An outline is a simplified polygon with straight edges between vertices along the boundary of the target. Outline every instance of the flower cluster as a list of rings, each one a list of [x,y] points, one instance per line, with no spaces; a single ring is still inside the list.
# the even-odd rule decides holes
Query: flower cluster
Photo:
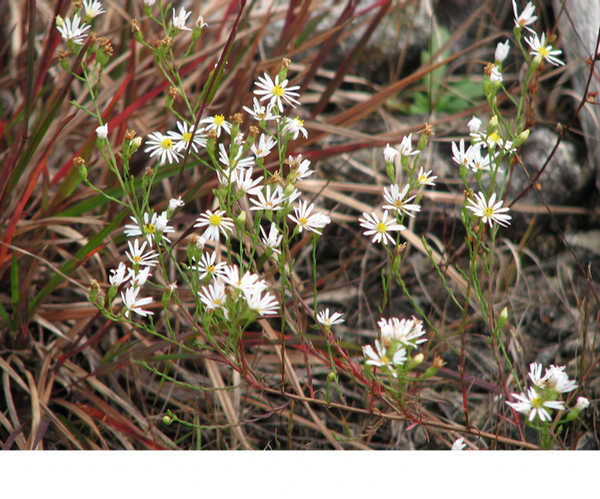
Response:
[[[397,368],[402,366],[409,360],[411,351],[427,340],[420,337],[426,334],[422,326],[422,322],[413,317],[412,319],[399,319],[394,317],[390,319],[381,318],[378,323],[380,330],[380,339],[375,340],[375,349],[371,345],[363,346],[363,353],[366,359],[365,363],[373,366],[380,367],[384,373],[391,373],[394,377],[398,377]]]
[[[529,378],[533,385],[525,393],[519,394],[513,393],[512,396],[519,402],[507,402],[513,409],[528,416],[528,421],[532,422],[537,419],[542,422],[548,422],[552,421],[550,410],[565,410],[564,401],[558,400],[560,395],[575,390],[578,386],[574,380],[570,380],[565,372],[565,366],[558,366],[551,365],[542,377],[542,365],[534,362],[530,364]],[[589,401],[581,396],[573,410],[578,413],[589,405]]]

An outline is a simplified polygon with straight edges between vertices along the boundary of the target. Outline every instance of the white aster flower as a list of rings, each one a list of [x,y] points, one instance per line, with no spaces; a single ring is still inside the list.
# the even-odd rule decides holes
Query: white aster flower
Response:
[[[134,312],[139,315],[144,316],[153,315],[153,311],[146,311],[141,308],[149,304],[153,301],[152,297],[138,298],[138,295],[141,288],[139,287],[134,288],[130,286],[125,293],[121,292],[123,303],[125,308],[124,315],[125,317],[129,318],[130,312]]]
[[[453,444],[451,450],[454,451],[462,451],[466,446],[466,444],[464,442],[464,438],[462,437],[457,439],[456,439]]]
[[[261,134],[257,145],[256,143],[252,145],[251,150],[255,154],[256,158],[264,158],[269,155],[271,151],[278,143],[271,137],[264,134]]]
[[[196,28],[201,28],[208,27],[208,25],[204,20],[202,15],[199,15],[195,23]]]
[[[229,154],[222,143],[219,143],[219,160],[226,168],[230,170],[234,169],[249,168],[253,167],[254,163],[254,158],[250,157],[241,159],[243,152],[243,148],[239,148],[234,158],[230,159]],[[236,181],[232,177],[231,182]]]
[[[207,132],[214,129],[217,131],[217,137],[220,137],[222,128],[229,134],[231,134],[232,125],[226,121],[224,115],[216,115],[214,116],[210,116],[201,120],[201,123],[206,123],[208,125],[205,130]]]
[[[564,371],[567,366],[557,366],[551,365],[546,371],[544,378],[545,386],[550,388],[555,391],[561,393],[569,392],[575,390],[578,386],[575,380],[569,380],[568,375]]]
[[[288,161],[291,166],[291,170],[290,172],[291,178],[291,182],[295,184],[295,182],[300,181],[312,175],[315,171],[309,168],[310,164],[310,160],[306,159],[303,160],[302,155],[298,155],[296,159],[292,159],[290,155]]]
[[[525,28],[532,32],[534,31],[527,26],[533,23],[537,20],[537,16],[533,15],[535,8],[531,2],[529,2],[523,11],[519,16],[517,6],[515,0],[512,0],[513,9],[515,21],[515,25],[520,28]]]
[[[213,213],[209,209],[205,213],[201,214],[194,226],[196,228],[207,227],[204,236],[207,239],[215,241],[219,241],[219,231],[227,238],[234,228],[234,223],[233,219],[224,216],[226,212],[223,210],[217,210]]]
[[[233,287],[246,293],[251,293],[261,292],[267,288],[267,284],[256,275],[251,273],[250,271],[246,271],[243,276],[240,277],[240,271],[237,265],[232,265],[223,267],[222,280],[226,283]]]
[[[140,236],[145,237],[151,246],[157,234],[161,232],[161,228],[163,233],[171,233],[175,231],[174,228],[170,227],[164,223],[164,219],[161,214],[161,220],[158,219],[157,213],[153,213],[151,218],[147,211],[143,216],[143,223],[141,227],[138,225],[138,221],[132,216],[130,218],[136,225],[127,224],[125,227],[124,233],[129,237],[136,237]],[[171,242],[168,238],[163,235],[163,237],[167,242]]]
[[[199,279],[203,279],[207,277],[222,276],[227,266],[225,262],[216,263],[216,252],[210,253],[204,252],[198,265],[192,265],[190,270],[199,272]]]
[[[65,18],[62,26],[56,26],[65,41],[71,41],[77,45],[84,45],[84,38],[89,35],[83,33],[91,27],[83,23],[79,15],[75,14],[73,17],[72,22],[69,18]]]
[[[101,3],[96,0],[83,0],[82,5],[83,3],[83,9],[85,13],[85,18],[90,19],[90,20],[105,12]]]
[[[405,214],[414,218],[415,215],[410,212],[419,212],[421,208],[418,204],[408,204],[417,197],[414,195],[409,198],[405,199],[410,188],[410,184],[407,184],[401,192],[399,190],[399,186],[395,184],[390,187],[389,193],[387,187],[384,187],[384,198],[388,205],[383,205],[383,208],[389,210],[395,210],[400,214]]]
[[[329,217],[321,213],[316,213],[311,215],[311,213],[314,208],[314,204],[308,205],[307,201],[300,201],[299,206],[294,206],[295,217],[291,213],[287,216],[297,224],[298,232],[301,233],[305,229],[321,235],[323,233],[318,229],[321,229],[331,222]]]
[[[391,163],[393,162],[395,157],[401,153],[398,150],[393,147],[391,147],[388,143],[384,149],[383,152],[384,157],[384,161],[387,163]]]
[[[277,107],[283,113],[283,101],[294,107],[301,104],[294,98],[299,97],[299,94],[293,91],[300,88],[299,86],[287,87],[288,83],[287,79],[280,83],[279,80],[279,75],[276,76],[274,82],[270,77],[266,72],[263,77],[258,77],[258,81],[254,83],[261,90],[254,90],[254,94],[260,96],[260,102],[268,99],[273,107]]]
[[[429,185],[430,186],[435,186],[434,180],[435,180],[439,177],[435,176],[432,176],[432,170],[425,172],[423,167],[420,167],[420,169],[417,175],[417,183],[421,186]]]
[[[426,338],[418,339],[425,334],[422,325],[422,321],[417,320],[413,317],[412,319],[404,319],[400,320],[395,317],[388,319],[382,318],[378,322],[381,333],[381,337],[384,343],[388,340],[395,340],[407,347],[417,348],[418,345],[427,341]]]
[[[399,151],[402,156],[411,156],[419,154],[420,150],[412,150],[412,133],[403,138],[399,147]]]
[[[278,255],[281,253],[279,248],[281,244],[283,236],[279,232],[275,223],[272,222],[270,227],[269,236],[267,237],[266,233],[262,226],[260,226],[260,230],[262,234],[262,242],[266,248],[270,248],[273,252],[273,253]]]
[[[497,45],[497,47],[495,51],[495,62],[497,63],[501,63],[505,60],[508,55],[510,48],[509,44],[509,40],[507,39],[504,43],[500,42]]]
[[[498,203],[495,203],[496,197],[496,193],[493,193],[488,201],[486,201],[485,196],[482,192],[475,194],[475,202],[471,199],[467,199],[469,205],[465,207],[474,213],[478,217],[482,218],[483,223],[489,223],[490,227],[492,227],[492,222],[495,222],[504,227],[508,226],[512,217],[506,214],[510,209],[506,207],[502,209],[503,200],[498,201]]]
[[[129,269],[130,278],[132,287],[137,288],[144,286],[148,279],[151,275],[151,267],[147,266],[138,270],[137,272],[132,269]]]
[[[117,269],[111,269],[110,272],[112,274],[109,278],[109,283],[110,281],[111,286],[119,286],[130,279],[130,275],[128,271],[129,270],[123,262],[120,263]]]
[[[253,180],[252,177],[253,172],[252,168],[240,170],[237,174],[237,186],[240,191],[247,194],[257,196],[259,192],[262,193],[263,187],[263,178],[265,177],[261,176]]]
[[[465,143],[464,139],[461,139],[458,148],[455,142],[452,142],[453,161],[460,165],[467,167],[469,167],[469,163],[471,162],[473,150],[471,145],[465,152]]]
[[[547,409],[564,410],[564,402],[560,401],[553,401],[549,400],[545,401],[540,397],[535,388],[531,387],[526,394],[512,394],[519,402],[507,402],[507,404],[517,411],[529,415],[529,421],[533,421],[538,416],[541,421],[551,421],[551,416]]]
[[[343,314],[339,313],[334,313],[330,316],[328,307],[325,311],[322,311],[317,314],[317,321],[327,327],[331,327],[333,325],[344,323],[344,319],[342,319]]]
[[[179,162],[181,155],[176,148],[173,142],[173,139],[157,131],[149,134],[146,144],[150,146],[145,149],[145,153],[151,153],[150,157],[157,155],[159,155],[161,165],[167,161],[170,164]]]
[[[541,61],[542,57],[548,62],[556,66],[561,66],[566,64],[555,56],[561,56],[562,51],[557,49],[553,51],[551,45],[545,45],[545,33],[542,33],[541,40],[535,32],[531,38],[525,38],[525,40],[532,49],[531,54],[536,56]]]
[[[106,139],[108,134],[108,124],[104,124],[106,125],[98,126],[95,130],[98,138],[101,139]]]
[[[207,140],[205,136],[201,135],[204,129],[200,129],[194,133],[194,126],[189,126],[187,122],[178,122],[175,124],[180,132],[172,131],[168,131],[167,134],[175,143],[173,148],[178,152],[186,151],[191,140],[192,144],[192,149],[198,154],[198,150],[197,146],[206,147]]]
[[[389,240],[394,246],[396,242],[389,232],[394,231],[401,231],[405,229],[404,225],[399,224],[393,219],[387,220],[388,211],[384,211],[381,221],[374,212],[370,215],[363,211],[363,218],[359,218],[360,226],[367,229],[369,229],[362,234],[366,236],[374,236],[372,240],[373,243],[380,242],[386,246]]]
[[[530,370],[528,375],[531,380],[533,384],[539,388],[543,388],[546,380],[542,376],[542,370],[543,366],[539,363],[534,362],[530,364]]]
[[[491,159],[489,154],[485,155],[485,156],[481,154],[481,150],[482,146],[481,143],[471,147],[473,147],[471,156],[471,160],[469,165],[474,172],[481,171],[490,171],[490,163]]]
[[[126,251],[126,255],[127,257],[133,265],[150,266],[152,267],[157,265],[159,262],[155,259],[158,257],[158,253],[152,250],[145,254],[144,253],[147,243],[145,240],[140,248],[139,239],[135,239],[133,245],[131,241],[128,241],[129,252]]]
[[[308,133],[304,126],[304,121],[298,117],[291,119],[286,117],[285,124],[283,128],[283,133],[290,133],[292,136],[292,140],[296,140],[301,132],[304,138],[308,138]]]
[[[379,367],[385,367],[390,370],[392,370],[394,365],[402,365],[407,359],[407,354],[406,349],[400,348],[391,355],[379,340],[375,340],[375,350],[369,345],[363,347],[363,355],[367,358],[366,362],[367,364]],[[397,377],[396,373],[393,373],[394,377]]]
[[[173,198],[170,199],[168,207],[168,211],[173,212],[177,209],[177,208],[182,207],[186,204],[185,203],[181,198],[181,196],[180,195],[177,199]]]
[[[493,83],[500,82],[504,81],[502,75],[497,66],[494,65],[491,70],[490,77],[490,81]]]
[[[481,120],[474,116],[473,116],[469,122],[467,124],[468,130],[469,128],[470,133],[474,133],[478,132],[482,124]]]
[[[257,121],[265,121],[277,119],[280,116],[273,114],[273,106],[270,101],[266,106],[261,105],[257,98],[253,96],[253,108],[252,110],[245,106],[242,108],[247,112],[253,116]]]
[[[272,185],[266,185],[266,194],[263,194],[262,190],[257,193],[258,200],[250,198],[251,203],[255,205],[250,208],[251,211],[267,210],[276,211],[283,209],[282,202],[283,204],[285,198],[282,187],[278,185],[271,191]]]
[[[590,402],[588,398],[584,397],[578,397],[576,402],[575,409],[576,409],[580,411],[585,409],[590,406]]]
[[[178,29],[181,30],[191,31],[191,29],[186,27],[185,23],[187,19],[191,14],[191,11],[186,13],[185,8],[181,7],[179,15],[177,15],[175,10],[173,7],[173,26]]]
[[[261,297],[262,289],[250,292],[244,290],[244,294],[249,308],[257,312],[260,316],[271,315],[276,315],[279,308],[279,304],[274,296],[267,292],[264,296]]]
[[[218,308],[225,310],[225,305],[227,298],[225,286],[220,280],[202,288],[202,290],[198,292],[200,299],[204,304],[208,310],[214,310]]]

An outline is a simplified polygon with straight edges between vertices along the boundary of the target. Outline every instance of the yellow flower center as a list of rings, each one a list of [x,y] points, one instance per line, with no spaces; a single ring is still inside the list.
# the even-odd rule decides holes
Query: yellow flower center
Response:
[[[166,138],[161,141],[161,146],[163,149],[168,150],[172,148],[172,141],[170,138]]]
[[[219,226],[221,223],[222,217],[216,214],[212,214],[209,218],[209,221],[210,225],[215,226]]]
[[[531,402],[532,407],[537,408],[542,408],[543,406],[543,402],[539,396],[532,399]]]
[[[389,358],[385,355],[381,357],[381,362],[384,364],[389,364],[390,362]]]
[[[488,207],[482,210],[485,217],[490,218],[491,218],[494,213],[494,211],[492,207]]]
[[[215,266],[214,265],[210,265],[208,266],[207,267],[207,272],[212,274],[215,270]]]
[[[538,49],[538,53],[544,57],[548,57],[549,56],[549,52],[546,46],[542,46]]]
[[[273,87],[272,92],[273,95],[278,97],[282,97],[284,95],[284,91],[282,87],[279,85],[277,85]]]
[[[497,132],[493,132],[488,138],[488,140],[492,141],[493,143],[497,144],[500,139],[500,138]]]
[[[139,264],[140,261],[141,263],[141,259],[142,260],[140,256],[137,255],[133,257],[133,260],[132,258],[134,264]]]
[[[149,223],[145,225],[144,226],[144,232],[147,234],[154,234],[156,231],[156,227],[154,224],[150,223]]]
[[[225,120],[225,119],[224,115],[216,115],[214,118],[214,124],[217,126],[222,126]]]
[[[425,183],[427,181],[427,177],[423,175],[422,175],[418,177],[418,183],[421,184]]]
[[[304,121],[299,119],[299,117],[298,117],[296,118],[295,119],[296,125],[298,126],[302,126],[304,122]]]
[[[387,232],[387,228],[386,224],[382,223],[383,222],[378,222],[377,227],[377,232],[381,233],[382,234]]]
[[[257,149],[256,154],[258,156],[262,155],[263,151],[261,149]]]
[[[217,298],[217,299],[214,300],[214,305],[217,306],[221,306],[222,304],[221,300]]]
[[[403,201],[399,199],[394,202],[394,204],[395,208],[400,209],[403,207]]]
[[[307,218],[303,217],[299,219],[299,221],[300,225],[305,226],[308,222]]]
[[[188,132],[189,133],[184,133],[182,136],[182,140],[185,142],[189,142],[191,140],[192,136],[192,134]]]

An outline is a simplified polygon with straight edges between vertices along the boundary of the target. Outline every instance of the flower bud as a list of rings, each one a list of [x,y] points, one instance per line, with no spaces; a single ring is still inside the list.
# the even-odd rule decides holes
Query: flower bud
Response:
[[[106,139],[108,134],[108,126],[107,124],[99,126],[95,129],[98,139]]]
[[[497,46],[495,53],[495,60],[496,64],[500,64],[505,60],[508,55],[510,48],[509,44],[509,40],[508,39],[503,43],[498,43]]]
[[[165,425],[169,426],[173,421],[172,418],[166,415],[164,417],[163,415],[162,421]]]
[[[527,129],[520,133],[515,140],[513,144],[513,147],[517,148],[521,146],[527,139],[529,137],[530,131],[531,130]]]
[[[467,127],[468,127],[470,133],[476,133],[478,132],[480,128],[482,123],[481,120],[474,116],[473,116],[471,120],[467,123]]]
[[[64,22],[63,18],[59,15],[58,14],[55,18],[55,24],[57,28],[63,28],[64,24]]]
[[[487,127],[486,132],[487,135],[491,135],[496,129],[498,126],[498,118],[495,114],[490,120]]]

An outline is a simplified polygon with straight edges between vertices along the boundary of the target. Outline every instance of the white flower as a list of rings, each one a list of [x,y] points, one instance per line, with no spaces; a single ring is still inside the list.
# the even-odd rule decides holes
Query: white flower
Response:
[[[180,198],[182,197],[180,195],[177,199],[173,198],[170,199],[168,207],[168,211],[173,212],[179,207],[183,207],[185,205],[184,201]]]
[[[384,149],[383,153],[384,157],[384,161],[387,163],[391,163],[393,162],[395,157],[400,154],[398,150],[392,147],[388,143]]]
[[[362,213],[364,218],[359,218],[360,226],[369,229],[362,234],[368,236],[374,235],[372,242],[380,242],[387,246],[388,241],[393,244],[397,243],[389,233],[391,231],[401,231],[405,229],[405,226],[398,224],[394,219],[387,220],[388,211],[384,211],[381,221],[373,211],[370,217],[366,212]]]
[[[482,218],[483,223],[489,223],[491,228],[493,221],[504,227],[510,225],[509,221],[512,217],[504,213],[509,212],[509,208],[502,208],[503,202],[502,200],[495,204],[496,196],[495,192],[490,197],[489,202],[485,200],[485,196],[481,191],[475,195],[476,200],[467,199],[469,205],[465,207],[474,213],[478,217]]]
[[[205,131],[207,132],[213,129],[217,130],[217,137],[220,137],[222,128],[229,134],[231,134],[232,125],[226,121],[224,115],[216,115],[214,116],[210,116],[201,120],[201,123],[206,123],[210,126],[207,126]]]
[[[401,192],[399,190],[399,186],[395,184],[390,187],[389,193],[386,187],[384,187],[384,200],[390,204],[382,206],[384,209],[395,210],[400,214],[405,214],[414,218],[415,215],[410,212],[419,212],[421,208],[419,205],[413,204],[409,204],[412,200],[416,198],[416,194],[407,199],[405,199],[410,188],[410,184],[407,184]]]
[[[439,177],[436,176],[431,176],[432,170],[427,171],[426,174],[423,167],[421,167],[417,175],[417,183],[421,186],[427,185],[431,186],[435,185],[434,181]]]
[[[235,265],[230,266],[225,266],[222,275],[222,280],[231,286],[246,293],[253,293],[262,292],[267,286],[265,282],[259,278],[259,276],[248,271],[247,270],[241,278],[239,268]]]
[[[251,149],[257,158],[264,158],[269,155],[271,151],[278,143],[271,137],[264,134],[261,134],[258,142],[258,146],[255,144],[252,145]]]
[[[138,225],[138,221],[132,216],[130,218],[136,225],[127,224],[125,227],[124,233],[129,237],[134,237],[141,236],[146,238],[151,246],[156,234],[161,232],[161,228],[163,233],[171,233],[175,231],[173,228],[165,224],[162,218],[159,222],[157,213],[154,213],[151,218],[147,211],[143,216],[143,223],[141,227]],[[168,238],[163,235],[163,237],[167,242],[171,242]]]
[[[469,165],[474,172],[481,171],[490,171],[490,163],[491,159],[489,154],[482,156],[481,151],[482,146],[481,143],[473,147],[471,157],[471,161]]]
[[[180,154],[173,143],[172,139],[157,131],[158,132],[152,132],[148,137],[146,144],[150,146],[145,149],[145,153],[151,153],[150,156],[160,155],[160,164],[165,163],[166,160],[170,164],[179,162]]]
[[[222,142],[219,145],[219,161],[231,170],[235,168],[249,168],[253,167],[254,163],[254,158],[251,157],[247,158],[240,159],[243,152],[243,148],[239,148],[234,158],[230,159],[229,155]],[[237,177],[237,174],[235,179],[232,176],[231,182],[235,181]]]
[[[216,263],[216,252],[211,253],[209,254],[205,252],[202,256],[200,263],[196,266],[192,265],[191,270],[199,272],[199,279],[203,279],[207,277],[222,276],[227,266],[225,262]]]
[[[561,66],[565,64],[564,62],[554,57],[562,54],[562,50],[552,50],[552,45],[545,45],[545,33],[542,33],[541,40],[535,32],[531,38],[525,38],[525,40],[532,49],[531,54],[539,57],[540,61],[542,57],[548,62],[556,66]]]
[[[304,138],[308,138],[308,134],[307,130],[303,127],[304,121],[298,117],[291,119],[286,117],[285,125],[282,130],[284,134],[289,132],[292,136],[292,140],[296,140],[301,132]]]
[[[578,397],[576,402],[575,409],[579,410],[580,411],[585,409],[590,406],[590,400],[585,397]]]
[[[490,80],[492,83],[501,82],[503,81],[502,75],[499,70],[497,66],[493,66],[492,70],[491,68]]]
[[[123,262],[121,262],[117,269],[111,269],[109,273],[113,274],[109,277],[109,281],[112,286],[119,286],[125,282],[130,278],[129,270]]]
[[[101,139],[106,139],[108,134],[108,124],[104,124],[106,125],[98,126],[95,130],[98,138]]]
[[[243,144],[244,142],[244,134],[240,132],[238,132],[236,136],[233,140],[233,142],[234,144],[239,146]]]
[[[298,231],[300,234],[305,229],[316,233],[320,235],[323,233],[317,229],[321,229],[331,222],[329,217],[321,213],[310,214],[314,208],[314,204],[308,205],[307,201],[301,201],[297,207],[294,207],[295,217],[290,213],[288,216],[291,220],[297,223]]]
[[[529,2],[523,11],[520,16],[518,13],[516,2],[515,0],[512,0],[513,9],[515,21],[515,25],[521,28],[525,28],[532,32],[534,31],[526,26],[533,23],[537,20],[537,16],[532,16],[535,8],[531,2]]]
[[[510,48],[509,44],[509,40],[507,39],[504,43],[500,42],[497,45],[495,52],[495,62],[497,63],[501,63],[505,60],[509,53]]]
[[[547,409],[564,410],[564,402],[560,401],[545,401],[540,397],[535,388],[531,387],[526,394],[512,394],[519,402],[507,402],[513,409],[524,414],[529,414],[529,421],[533,421],[538,416],[541,421],[551,421],[551,417]]]
[[[470,133],[474,133],[478,132],[480,128],[482,123],[481,120],[474,116],[473,116],[471,120],[467,123],[467,126],[470,132]]]
[[[237,174],[237,184],[239,191],[252,195],[258,195],[259,192],[262,193],[263,187],[263,175],[254,180],[252,178],[252,174],[253,172],[251,168],[247,168],[249,169],[244,169]]]
[[[545,380],[542,376],[542,364],[534,362],[530,364],[530,370],[528,375],[534,385],[535,385],[539,388],[543,388]]]
[[[151,274],[150,272],[152,268],[147,266],[139,269],[137,273],[132,269],[129,269],[129,273],[131,281],[131,287],[138,288],[142,286],[146,283]]]
[[[287,79],[280,83],[279,80],[279,75],[276,76],[274,82],[266,72],[263,77],[258,77],[258,82],[255,82],[256,86],[260,88],[260,90],[254,90],[254,95],[261,96],[260,101],[269,99],[274,108],[276,103],[278,108],[283,113],[283,101],[294,107],[301,104],[294,97],[299,97],[299,93],[293,92],[301,87],[295,86],[287,88],[288,81]]]
[[[83,3],[83,7],[85,14],[86,19],[92,19],[105,12],[101,3],[96,0],[83,0],[82,5]]]
[[[82,23],[79,14],[74,14],[72,22],[69,18],[65,18],[62,26],[56,26],[65,41],[71,41],[77,45],[83,45],[84,41],[83,39],[89,35],[83,33],[88,30],[91,26]]]
[[[218,241],[219,239],[219,230],[227,239],[234,227],[234,223],[233,219],[224,216],[226,212],[223,210],[216,210],[214,213],[208,210],[206,212],[200,215],[194,227],[198,228],[208,226],[203,236],[209,240]]]
[[[200,129],[194,132],[194,126],[189,126],[187,122],[178,122],[175,124],[180,132],[172,131],[168,131],[167,134],[175,142],[174,149],[179,152],[186,150],[191,140],[194,152],[198,153],[198,149],[197,146],[206,147],[206,137],[201,135],[204,129]]]
[[[363,347],[363,355],[367,358],[366,362],[367,364],[385,368],[392,370],[394,365],[402,365],[407,360],[406,349],[400,348],[390,357],[387,350],[379,340],[375,340],[375,350],[369,345]],[[396,373],[392,373],[396,377]]]
[[[150,251],[144,255],[144,251],[146,247],[147,241],[144,241],[141,247],[139,245],[139,240],[135,239],[133,246],[130,240],[129,242],[128,240],[129,252],[126,251],[126,255],[133,265],[152,266],[150,267],[156,266],[159,262],[155,259],[158,257],[158,253],[155,251]]]
[[[284,204],[286,207],[290,205],[294,202],[301,196],[301,192],[296,188],[294,188],[292,192],[289,194],[287,194],[287,188],[284,192],[285,200]],[[320,214],[321,215],[326,218],[330,219],[324,215]],[[328,221],[325,225],[327,225]]]
[[[181,30],[191,31],[191,29],[186,27],[185,23],[187,19],[191,14],[191,11],[186,13],[185,8],[181,7],[179,15],[176,15],[174,7],[173,10],[173,26],[178,29]]]
[[[272,222],[270,228],[269,235],[268,238],[262,226],[259,227],[263,236],[261,240],[266,248],[270,248],[274,254],[280,254],[279,246],[281,245],[282,240],[283,236],[279,232],[275,223]]]
[[[261,105],[257,98],[253,96],[253,108],[252,110],[245,106],[242,108],[247,112],[253,116],[257,121],[266,121],[276,119],[279,117],[273,114],[273,106],[271,102],[266,106]]]
[[[322,324],[327,327],[331,327],[332,325],[344,323],[344,319],[342,319],[343,314],[339,313],[333,313],[330,318],[329,311],[328,307],[326,310],[318,313],[317,318],[318,322]]]
[[[278,184],[271,193],[271,185],[267,185],[265,195],[261,190],[257,194],[258,200],[250,198],[251,203],[255,205],[250,208],[251,211],[266,210],[277,211],[283,208],[282,204],[285,198],[284,196],[282,187]]]
[[[558,366],[551,365],[546,371],[544,378],[545,386],[550,388],[559,393],[566,393],[575,390],[578,386],[574,380],[569,380],[568,375],[564,371],[566,366],[556,367]]]
[[[204,20],[202,15],[199,15],[197,19],[195,24],[196,28],[203,28],[208,26],[208,25]]]
[[[291,167],[290,175],[292,179],[292,183],[303,180],[311,175],[316,171],[309,169],[310,163],[308,159],[303,160],[302,155],[298,155],[295,161],[290,155],[288,161]]]
[[[202,288],[198,293],[200,300],[204,303],[208,310],[214,310],[218,308],[225,309],[225,305],[227,297],[224,283],[219,281]]]
[[[467,167],[471,161],[473,152],[472,145],[465,151],[465,144],[464,139],[461,139],[458,148],[455,142],[452,142],[453,161],[460,165]]]
[[[246,299],[249,309],[256,311],[260,316],[269,315],[276,315],[279,308],[279,304],[274,296],[267,292],[262,298],[261,295],[263,290],[259,290],[252,292],[244,291],[244,295]]]
[[[382,318],[378,322],[381,332],[381,337],[385,344],[385,339],[391,340],[395,340],[408,347],[417,348],[417,345],[427,341],[425,338],[421,339],[417,339],[424,335],[425,333],[422,326],[422,321],[417,320],[413,317],[412,319],[404,319],[400,320],[395,317],[388,319]]]
[[[138,295],[141,288],[137,287],[135,288],[131,287],[126,290],[125,295],[122,291],[121,294],[122,298],[125,309],[124,316],[128,318],[130,312],[134,312],[144,317],[149,315],[153,315],[153,311],[146,311],[141,308],[149,304],[153,301],[152,297],[138,298]]]
[[[464,442],[464,438],[462,437],[454,441],[454,442],[451,449],[453,451],[459,451],[463,450],[466,446],[466,444]]]
[[[419,154],[420,150],[412,150],[412,133],[403,138],[399,147],[399,151],[402,156],[411,156]]]

